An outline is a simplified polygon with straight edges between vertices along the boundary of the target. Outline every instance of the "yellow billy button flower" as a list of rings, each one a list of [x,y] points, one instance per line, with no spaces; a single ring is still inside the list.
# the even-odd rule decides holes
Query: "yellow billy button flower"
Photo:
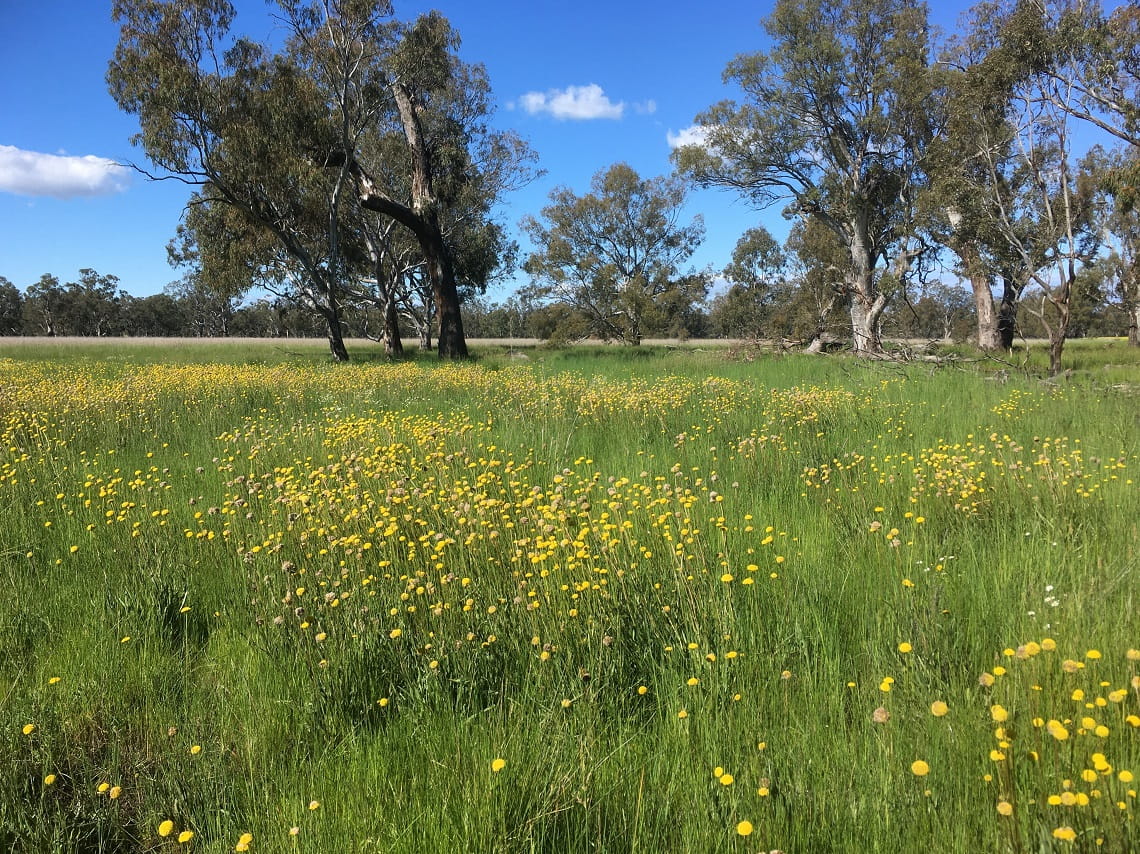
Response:
[[[930,766],[925,760],[916,760],[911,765],[911,771],[916,776],[922,777],[928,775],[930,771]]]
[[[992,720],[999,723],[1007,721],[1009,716],[1007,711],[1003,706],[996,704],[990,708]]]
[[[1070,826],[1063,826],[1055,829],[1052,832],[1053,837],[1062,840],[1071,842],[1075,840],[1076,836],[1076,832]]]
[[[119,798],[122,792],[122,787],[117,785],[111,787],[108,793],[110,799],[114,800]]]
[[[174,828],[174,822],[168,819],[160,823],[158,830],[159,837],[166,837],[170,835]]]
[[[185,844],[190,842],[194,836],[194,831],[190,830],[184,830],[178,835],[177,840],[179,844]]]
[[[937,717],[941,717],[947,715],[949,710],[948,705],[943,701],[939,700],[933,702],[930,707],[931,714]]]
[[[506,764],[506,760],[502,758],[495,758],[491,763],[491,771],[494,773],[498,773],[504,769]]]
[[[899,652],[903,654],[907,654],[911,653],[913,649],[912,645],[908,642],[903,642],[899,643],[897,648]]]
[[[36,728],[35,724],[29,723],[23,726],[22,731],[23,735],[27,736],[32,734]]]
[[[746,820],[743,820],[737,824],[736,829],[737,834],[742,837],[746,837],[752,834],[754,828],[751,822]]]
[[[320,802],[314,799],[309,802],[308,807],[309,811],[316,811],[320,806]]]
[[[43,783],[47,786],[54,784],[57,778],[55,774],[49,774],[44,777]]]
[[[997,803],[996,809],[1000,816],[1010,816],[1013,812],[1013,806],[1008,801],[1002,800]]]

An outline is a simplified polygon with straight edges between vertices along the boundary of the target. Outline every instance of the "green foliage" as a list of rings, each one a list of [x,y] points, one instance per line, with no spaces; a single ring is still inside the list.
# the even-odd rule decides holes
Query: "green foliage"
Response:
[[[855,351],[873,355],[881,351],[877,324],[889,298],[878,287],[882,265],[893,262],[892,254],[904,253],[925,144],[934,132],[929,104],[933,92],[928,71],[925,6],[900,0],[861,0],[855,4],[816,0],[809,2],[778,2],[765,26],[774,44],[770,53],[741,55],[728,64],[724,78],[744,92],[745,102],[723,101],[696,118],[705,142],[679,148],[674,155],[678,168],[702,185],[731,189],[761,208],[789,199],[788,215],[812,220],[832,231],[846,255],[839,284],[850,306]]]
[[[593,176],[590,193],[580,196],[564,186],[551,192],[551,204],[540,213],[544,221],[527,217],[521,225],[539,249],[527,258],[524,268],[534,282],[523,296],[532,301],[561,303],[587,319],[590,332],[600,337],[637,345],[652,330],[668,329],[691,305],[705,297],[708,275],[680,269],[704,238],[703,222],[699,216],[686,226],[679,221],[685,194],[685,183],[675,178],[643,179],[623,162]]]

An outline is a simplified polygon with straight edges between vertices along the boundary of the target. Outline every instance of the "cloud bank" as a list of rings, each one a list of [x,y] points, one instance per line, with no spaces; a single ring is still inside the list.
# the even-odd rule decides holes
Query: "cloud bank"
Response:
[[[66,200],[71,198],[111,195],[126,190],[130,181],[130,170],[105,158],[94,156],[63,156],[22,150],[14,146],[0,145],[0,191],[27,196],[43,196]]]
[[[694,125],[675,133],[669,130],[666,135],[669,146],[673,149],[688,145],[706,146],[707,142],[707,138],[708,132],[706,128],[698,125]]]
[[[554,89],[544,92],[528,92],[520,97],[518,103],[523,110],[532,115],[547,114],[557,119],[566,120],[621,119],[625,108],[624,102],[612,103],[598,84],[591,84],[584,86],[569,86],[562,90]]]

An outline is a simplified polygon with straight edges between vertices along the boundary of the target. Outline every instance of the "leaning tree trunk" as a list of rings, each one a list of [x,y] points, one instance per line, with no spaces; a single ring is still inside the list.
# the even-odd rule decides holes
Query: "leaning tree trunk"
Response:
[[[326,335],[329,345],[332,358],[338,362],[349,362],[349,356],[343,338],[340,309],[332,287],[329,283],[318,279],[314,284],[319,289],[317,294],[308,294],[306,301],[324,320],[326,325]],[[324,297],[328,299],[317,299],[318,295]]]
[[[322,312],[327,326],[327,339],[329,343],[331,356],[337,362],[349,362],[349,355],[344,342],[341,327],[341,323],[338,309],[334,307],[330,311]]]

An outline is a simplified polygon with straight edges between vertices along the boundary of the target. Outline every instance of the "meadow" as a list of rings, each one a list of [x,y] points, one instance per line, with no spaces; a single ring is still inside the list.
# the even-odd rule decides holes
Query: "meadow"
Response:
[[[318,348],[249,343],[216,346],[0,345],[0,757],[0,848],[17,852],[500,852],[1126,851],[1140,849],[1136,776],[1140,774],[1140,358],[1121,344],[1070,346],[1074,374],[1053,382],[1006,365],[862,363],[843,358],[657,348],[511,352],[486,347],[471,364],[325,362]]]

